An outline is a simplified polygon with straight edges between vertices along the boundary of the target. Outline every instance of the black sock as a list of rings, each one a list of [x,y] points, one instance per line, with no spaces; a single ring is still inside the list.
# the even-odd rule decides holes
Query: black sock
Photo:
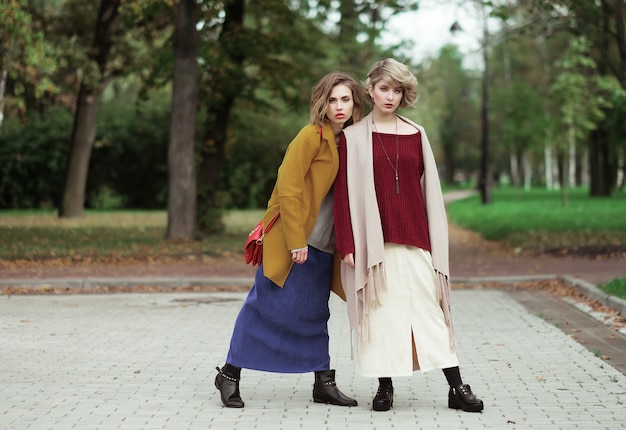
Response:
[[[392,387],[392,379],[388,377],[384,377],[382,378],[378,378],[379,380],[379,386],[382,387]]]
[[[227,375],[233,378],[239,379],[240,377],[241,368],[226,363],[222,369],[222,372]]]
[[[444,369],[443,368],[443,372],[447,380],[450,387],[454,388],[462,384],[462,378],[461,380],[460,370],[458,366],[454,367],[452,367]]]

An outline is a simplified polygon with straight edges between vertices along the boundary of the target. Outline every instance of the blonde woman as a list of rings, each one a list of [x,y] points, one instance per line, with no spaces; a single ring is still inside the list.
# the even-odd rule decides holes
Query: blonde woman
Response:
[[[342,282],[346,295],[350,322],[354,332],[354,356],[357,374],[379,378],[379,386],[372,403],[373,411],[388,411],[393,405],[393,390],[392,377],[410,376],[416,370],[442,369],[449,384],[449,407],[472,412],[483,411],[483,403],[461,379],[450,314],[450,284],[448,254],[448,226],[436,163],[424,128],[397,114],[397,109],[412,106],[417,99],[417,80],[407,66],[393,59],[386,59],[376,63],[369,73],[365,85],[374,110],[363,120],[345,130],[339,142],[340,166],[335,185],[334,208],[336,244],[343,262],[341,269]]]

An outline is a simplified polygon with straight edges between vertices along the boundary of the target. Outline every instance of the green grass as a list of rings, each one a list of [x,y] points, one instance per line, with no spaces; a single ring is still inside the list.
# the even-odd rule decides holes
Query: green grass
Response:
[[[503,242],[509,246],[538,251],[550,248],[574,246],[615,246],[626,243],[626,193],[618,193],[608,198],[589,197],[587,191],[582,189],[569,190],[569,204],[565,207],[561,207],[561,193],[557,191],[549,191],[537,189],[525,191],[507,188],[492,190],[492,202],[488,205],[482,205],[477,195],[449,204],[448,213],[450,221],[465,228],[478,232],[486,239]]]
[[[626,245],[626,193],[616,193],[611,197],[590,197],[585,189],[568,190],[569,203],[565,208],[561,205],[561,192],[536,189],[525,191],[507,188],[492,189],[492,202],[488,205],[481,204],[479,195],[475,195],[465,199],[451,203],[448,207],[448,214],[450,222],[477,232],[487,239],[500,242],[519,251],[534,254],[556,250],[562,255],[584,251],[588,255],[595,253],[623,253]],[[626,279],[619,278],[599,287],[609,294],[626,299]]]
[[[599,286],[599,288],[608,294],[614,296],[620,297],[626,299],[626,278],[616,278],[604,284]]]
[[[240,254],[246,236],[263,214],[263,210],[240,211],[226,212],[225,217],[226,231],[221,234],[193,241],[175,242],[164,240],[167,226],[167,215],[165,211],[86,211],[82,219],[59,219],[52,210],[41,211],[0,211],[0,256],[1,260],[68,258],[86,260],[132,258],[179,257],[189,255],[223,255],[236,252]]]

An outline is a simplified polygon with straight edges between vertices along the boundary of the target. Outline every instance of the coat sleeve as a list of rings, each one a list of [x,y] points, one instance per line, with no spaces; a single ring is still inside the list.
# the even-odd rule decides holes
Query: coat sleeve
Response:
[[[305,181],[310,180],[307,174],[315,156],[319,150],[320,135],[313,126],[304,127],[289,145],[278,171],[276,187],[280,208],[283,233],[289,250],[307,247],[307,239],[304,228],[306,219],[308,215],[304,201],[304,191],[307,187]]]

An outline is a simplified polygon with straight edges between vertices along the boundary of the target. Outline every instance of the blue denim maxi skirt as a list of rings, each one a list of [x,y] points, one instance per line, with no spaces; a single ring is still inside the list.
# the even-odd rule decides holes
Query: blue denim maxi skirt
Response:
[[[263,264],[257,270],[254,283],[237,317],[226,362],[237,367],[264,371],[286,373],[304,373],[330,369],[328,322],[330,314],[328,305],[332,274],[333,255],[309,246],[307,262],[303,264],[294,264],[282,289],[263,275]]]

